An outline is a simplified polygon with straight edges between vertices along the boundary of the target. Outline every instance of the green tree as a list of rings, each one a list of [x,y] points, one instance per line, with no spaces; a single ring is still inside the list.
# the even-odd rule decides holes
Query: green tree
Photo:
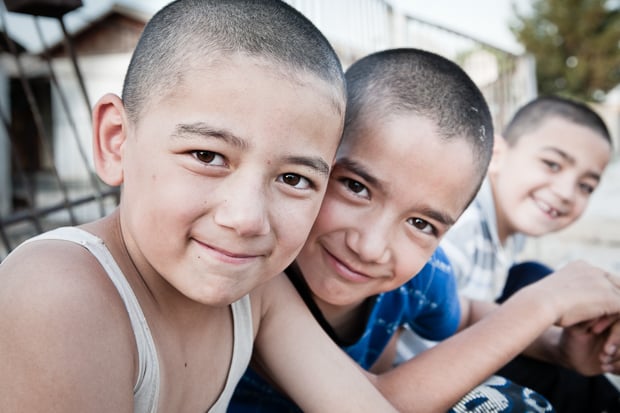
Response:
[[[513,3],[515,19],[511,25],[511,29],[516,38],[536,59],[538,87],[540,94],[557,94],[592,101],[602,100],[607,92],[620,84],[620,0],[533,0],[531,12],[519,12]]]

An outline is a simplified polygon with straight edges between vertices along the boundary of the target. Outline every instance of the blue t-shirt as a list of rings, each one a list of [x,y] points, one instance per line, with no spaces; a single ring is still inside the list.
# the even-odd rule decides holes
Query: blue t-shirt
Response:
[[[442,340],[456,333],[460,320],[460,308],[455,281],[448,259],[439,247],[429,261],[418,274],[401,287],[374,297],[364,332],[355,342],[349,345],[339,344],[355,361],[365,369],[369,369],[375,362],[399,327],[408,325],[418,334],[427,339],[435,341]],[[275,389],[252,369],[248,368],[237,388],[229,406],[228,412],[236,413],[245,412],[297,412],[301,411],[290,399]],[[326,327],[322,315],[316,313],[317,307],[308,301],[310,295],[306,285],[293,281],[319,321]]]

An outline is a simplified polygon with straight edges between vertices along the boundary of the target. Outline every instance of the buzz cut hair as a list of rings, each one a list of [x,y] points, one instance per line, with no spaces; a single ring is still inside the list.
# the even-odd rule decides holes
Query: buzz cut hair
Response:
[[[343,70],[338,56],[328,41],[312,22],[291,6],[281,0],[178,0],[169,4],[156,13],[145,26],[131,59],[123,84],[122,99],[130,120],[135,123],[149,104],[174,92],[182,82],[188,67],[196,63],[206,65],[211,60],[235,54],[240,54],[274,63],[285,74],[312,74],[334,88],[334,100],[338,108],[343,111],[346,97]]]
[[[345,73],[348,91],[348,100],[345,120],[344,139],[354,139],[354,135],[370,122],[394,115],[399,115],[412,113],[429,119],[435,123],[439,136],[445,140],[456,139],[465,139],[470,146],[481,181],[486,172],[491,157],[493,145],[493,123],[489,108],[481,91],[461,67],[450,60],[432,52],[414,48],[398,48],[373,53],[355,62]]]
[[[603,119],[591,108],[585,103],[563,97],[550,95],[552,96],[541,96],[529,102],[523,106],[517,111],[508,124],[503,132],[503,136],[509,145],[513,146],[522,136],[535,130],[540,127],[543,123],[553,118],[558,118],[588,128],[604,139],[612,146],[612,139],[609,131]]]

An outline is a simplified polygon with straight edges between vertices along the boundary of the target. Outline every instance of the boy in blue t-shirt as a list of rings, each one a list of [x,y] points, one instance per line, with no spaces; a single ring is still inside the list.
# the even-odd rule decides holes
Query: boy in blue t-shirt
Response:
[[[309,237],[296,260],[287,273],[322,326],[339,345],[364,368],[377,375],[374,379],[377,386],[400,411],[462,411],[475,408],[499,411],[553,410],[545,399],[526,388],[509,401],[505,396],[514,388],[498,377],[487,384],[495,390],[480,398],[477,391],[462,397],[512,358],[527,348],[531,354],[592,372],[614,368],[615,349],[620,337],[594,333],[585,341],[572,341],[574,329],[550,328],[554,324],[564,327],[620,311],[617,278],[579,262],[520,292],[500,308],[493,304],[459,299],[449,263],[437,244],[476,194],[486,171],[493,147],[493,130],[488,107],[478,88],[457,65],[433,53],[412,49],[397,49],[375,53],[356,62],[346,72],[348,96],[344,133],[321,209]],[[230,412],[299,411],[289,400],[263,379],[264,366],[256,364],[246,373],[231,403]],[[396,333],[401,326],[409,326],[422,336],[435,340],[446,338],[467,326],[472,326],[442,342],[438,346],[392,369]],[[561,359],[562,354],[582,354],[586,351],[592,357]],[[603,328],[602,321],[595,326],[595,332]]]

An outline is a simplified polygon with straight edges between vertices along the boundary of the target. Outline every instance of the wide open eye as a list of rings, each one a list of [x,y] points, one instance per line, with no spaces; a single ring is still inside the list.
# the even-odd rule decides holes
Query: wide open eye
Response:
[[[192,151],[193,156],[198,160],[203,163],[211,165],[220,166],[225,166],[225,161],[223,156],[215,152],[202,150]]]
[[[360,197],[369,198],[369,192],[366,186],[359,182],[355,180],[348,178],[342,178],[340,181],[345,185],[347,189],[355,194]]]
[[[434,227],[428,222],[420,218],[408,218],[408,223],[417,229],[423,232],[424,233],[430,234],[434,234],[436,231]]]
[[[297,189],[307,189],[312,187],[312,183],[306,178],[300,175],[293,173],[286,173],[279,176],[278,180],[284,183]]]

